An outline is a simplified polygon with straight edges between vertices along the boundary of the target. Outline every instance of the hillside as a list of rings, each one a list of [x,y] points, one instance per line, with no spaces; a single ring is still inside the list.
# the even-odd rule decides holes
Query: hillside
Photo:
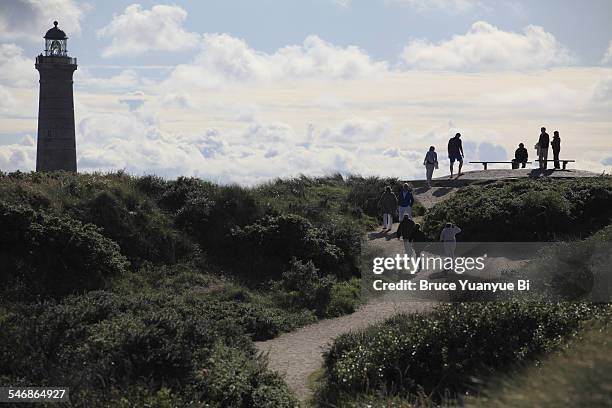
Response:
[[[299,327],[354,312],[361,302],[360,265],[368,233],[378,226],[378,197],[387,184],[399,188],[400,180],[341,176],[279,180],[251,188],[217,185],[190,177],[169,181],[154,177],[132,177],[120,172],[111,174],[0,174],[0,262],[3,266],[0,290],[0,383],[15,385],[70,385],[72,406],[120,407],[125,405],[182,406],[189,401],[197,401],[193,406],[272,407],[294,406],[298,401],[281,376],[269,369],[266,357],[259,356],[253,342],[273,339],[286,332],[299,336]],[[419,203],[413,210],[433,240],[441,223],[450,219],[467,226],[468,238],[499,239],[499,235],[482,235],[482,224],[490,234],[507,233],[507,226],[520,219],[529,239],[583,238],[610,224],[612,183],[608,177],[583,179],[553,180],[518,180],[471,185],[460,189],[440,187],[428,191],[415,189]],[[545,224],[532,222],[543,212],[562,218],[563,222]],[[334,320],[325,320],[321,324],[335,325]]]

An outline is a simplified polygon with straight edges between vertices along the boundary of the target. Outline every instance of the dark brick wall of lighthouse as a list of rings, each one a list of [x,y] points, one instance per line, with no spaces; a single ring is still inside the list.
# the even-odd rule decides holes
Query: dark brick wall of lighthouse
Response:
[[[64,56],[38,56],[35,66],[40,75],[40,84],[37,152],[36,171],[52,171],[56,170],[77,171],[74,109],[73,94],[73,73],[77,68],[76,59]]]

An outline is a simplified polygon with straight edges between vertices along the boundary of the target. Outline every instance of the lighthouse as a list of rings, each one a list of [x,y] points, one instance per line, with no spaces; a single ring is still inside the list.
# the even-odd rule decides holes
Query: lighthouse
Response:
[[[67,35],[59,28],[56,20],[53,28],[49,29],[44,37],[45,41],[44,55],[40,54],[36,59],[35,67],[39,72],[40,80],[37,148],[36,171],[52,171],[61,170],[77,172],[74,108],[73,93],[73,73],[77,68],[76,58],[69,57],[67,50]]]

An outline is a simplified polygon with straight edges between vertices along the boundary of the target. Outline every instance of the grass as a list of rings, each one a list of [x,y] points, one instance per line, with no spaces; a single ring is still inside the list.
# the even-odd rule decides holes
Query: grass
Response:
[[[474,408],[528,408],[536,406],[543,408],[574,407],[604,407],[612,405],[612,329],[607,325],[588,330],[565,347],[562,352],[548,357],[538,366],[527,367],[515,375],[489,381],[479,397],[469,398],[465,407]]]

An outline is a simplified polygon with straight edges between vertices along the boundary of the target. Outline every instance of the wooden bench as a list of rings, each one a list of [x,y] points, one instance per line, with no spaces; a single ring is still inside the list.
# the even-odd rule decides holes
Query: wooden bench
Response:
[[[484,166],[484,170],[486,170],[488,169],[488,165],[489,163],[494,164],[512,164],[515,162],[511,161],[470,161],[469,163],[475,164],[476,163],[482,164]],[[526,164],[530,164],[533,162],[527,161]],[[521,164],[520,162],[517,164]]]
[[[566,170],[567,163],[571,163],[569,162],[575,163],[575,160],[563,160],[559,159],[558,162],[562,162],[562,169],[565,170]],[[553,162],[556,160],[542,160],[542,162]],[[536,162],[540,162],[540,160],[535,160]]]

